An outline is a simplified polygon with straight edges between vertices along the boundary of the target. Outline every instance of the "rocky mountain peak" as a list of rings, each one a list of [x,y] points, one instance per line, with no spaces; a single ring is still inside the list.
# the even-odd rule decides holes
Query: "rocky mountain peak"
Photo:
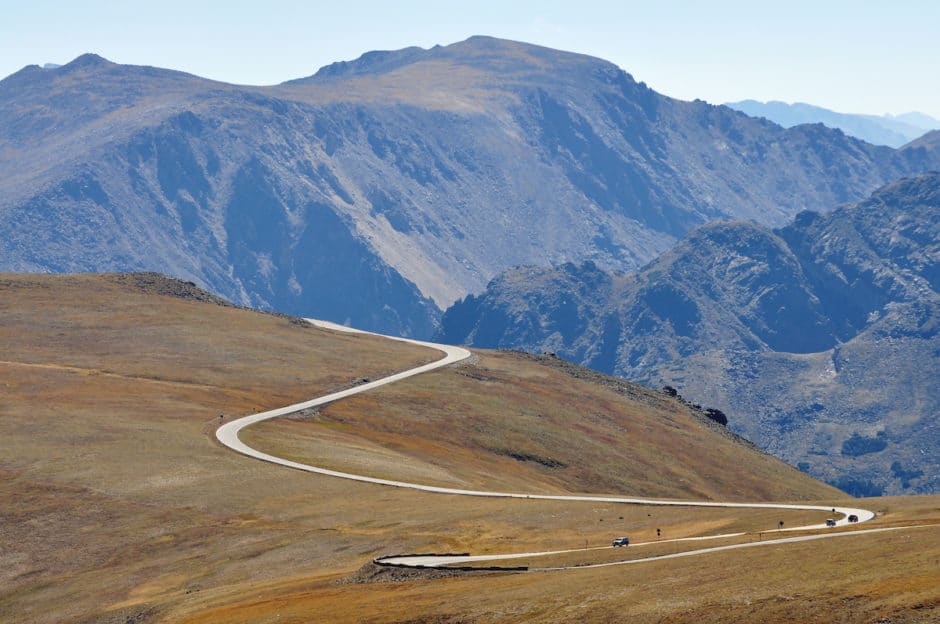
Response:
[[[0,262],[11,268],[45,270],[155,269],[200,283],[236,302],[348,320],[375,304],[368,329],[431,331],[442,308],[470,293],[479,292],[497,274],[511,266],[594,262],[598,270],[618,273],[646,264],[697,225],[716,219],[749,219],[780,226],[797,212],[859,199],[880,184],[920,170],[934,161],[911,162],[901,151],[876,148],[821,127],[789,131],[720,106],[674,100],[647,88],[611,63],[588,56],[488,37],[474,37],[452,45],[369,53],[350,63],[338,64],[299,87],[238,87],[168,70],[112,63],[88,54],[60,69],[43,73],[29,88],[0,86],[0,165],[6,174],[0,186],[0,209],[8,210],[0,228]],[[340,278],[334,293],[330,257],[341,253],[363,299],[354,301]],[[424,315],[419,323],[406,321],[412,313]]]
[[[99,67],[114,65],[114,63],[95,53],[84,53],[74,59],[70,62],[62,66],[63,69],[68,70],[73,70],[82,68]]]
[[[557,50],[532,44],[484,36],[474,36],[462,41],[445,46],[437,45],[430,48],[411,47],[390,51],[370,51],[351,61],[341,61],[322,67],[312,76],[289,81],[285,85],[329,84],[353,78],[375,77],[430,62],[443,63],[453,66],[455,71],[466,69],[484,72],[494,78],[532,81],[537,78],[569,81],[576,79],[582,82],[599,77],[610,82],[612,76],[632,78],[607,61],[585,55]]]
[[[101,67],[115,64],[96,54],[86,53],[77,57],[65,65],[47,63],[42,66],[35,64],[28,65],[0,81],[0,85],[16,88],[20,88],[29,82],[36,80],[49,80],[67,73],[90,68]]]
[[[338,61],[322,67],[311,77],[290,81],[284,84],[293,84],[335,79],[343,79],[358,76],[370,75],[375,76],[391,72],[404,66],[420,61],[428,56],[429,50],[414,46],[394,51],[370,51],[351,61]]]

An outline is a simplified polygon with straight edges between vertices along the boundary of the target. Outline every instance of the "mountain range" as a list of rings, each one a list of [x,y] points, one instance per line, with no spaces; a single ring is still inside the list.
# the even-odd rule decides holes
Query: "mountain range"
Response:
[[[821,107],[799,102],[790,104],[778,101],[761,102],[753,100],[744,100],[725,104],[729,107],[755,117],[762,117],[788,128],[801,124],[814,123],[821,123],[831,128],[838,128],[847,134],[873,144],[900,147],[933,130],[940,129],[940,120],[919,112],[912,112],[899,115],[872,115],[841,113]]]
[[[550,268],[519,268],[502,273],[480,295],[466,297],[444,313],[440,338],[454,344],[553,352],[574,362],[658,387],[668,385],[692,402],[727,412],[730,426],[770,452],[855,495],[940,492],[940,405],[933,386],[940,377],[940,173],[931,173],[884,186],[865,201],[824,214],[803,211],[786,227],[773,229],[751,222],[717,222],[696,228],[669,251],[636,273],[610,273],[591,262]]]
[[[685,102],[662,96],[611,63],[596,58],[482,36],[451,45],[367,53],[355,61],[332,64],[305,78],[270,87],[235,86],[164,69],[116,64],[89,53],[59,68],[28,67],[0,81],[0,270],[23,272],[157,271],[192,281],[237,303],[318,317],[389,333],[426,337],[436,332],[442,310],[467,294],[481,291],[495,275],[513,266],[592,262],[603,271],[633,271],[657,257],[694,227],[719,219],[745,219],[777,228],[798,213],[860,200],[877,187],[904,176],[940,168],[940,147],[932,139],[897,150],[868,144],[818,124],[788,128],[701,101]]]

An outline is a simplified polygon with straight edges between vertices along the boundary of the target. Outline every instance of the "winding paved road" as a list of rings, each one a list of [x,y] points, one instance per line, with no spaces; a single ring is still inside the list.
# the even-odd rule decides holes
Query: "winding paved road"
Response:
[[[470,351],[461,347],[438,344],[397,337],[383,337],[435,349],[444,353],[444,357],[431,363],[307,401],[236,419],[219,427],[216,432],[217,439],[224,445],[247,456],[298,470],[362,482],[443,494],[496,498],[509,498],[647,505],[800,510],[842,513],[836,525],[847,526],[849,515],[855,515],[860,523],[873,519],[874,513],[868,510],[855,508],[763,503],[734,503],[647,499],[610,496],[529,494],[448,488],[377,478],[331,470],[289,460],[258,451],[242,442],[239,437],[240,431],[250,425],[335,401],[464,360],[471,356]],[[377,561],[392,565],[432,567],[474,561],[518,558],[572,552],[565,550],[539,553],[517,553],[510,555],[466,556],[404,556],[381,558]],[[861,533],[859,532],[830,532],[819,535],[780,539],[697,550],[669,556],[687,556],[739,547],[784,543]],[[306,319],[313,324],[325,329],[350,333],[369,333],[324,321]],[[826,524],[816,524],[764,532],[783,532],[826,528]],[[684,538],[675,542],[736,537],[744,534],[737,533],[697,538]],[[631,560],[608,565],[635,563],[643,560]],[[872,529],[864,532],[880,531],[885,529]]]
[[[702,555],[729,550],[786,544],[849,536],[853,536],[924,527],[919,525],[898,527],[887,527],[849,531],[828,532],[815,534],[724,545],[618,561],[560,567],[530,567],[528,571],[549,571],[606,567],[625,565],[659,560]],[[496,555],[407,555],[379,557],[376,562],[385,565],[401,567],[440,567],[450,565],[463,565],[479,562],[504,561],[595,550],[609,550],[612,546],[529,553],[519,553]],[[744,534],[731,534],[698,538],[686,538],[631,544],[630,549],[676,541],[703,540],[738,536]]]

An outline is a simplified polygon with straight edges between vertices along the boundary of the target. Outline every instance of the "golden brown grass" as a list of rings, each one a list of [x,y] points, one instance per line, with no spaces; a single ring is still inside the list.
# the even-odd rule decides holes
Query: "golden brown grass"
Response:
[[[184,616],[185,608],[176,612],[183,622],[458,622],[674,622],[741,623],[766,622],[936,622],[940,593],[937,581],[937,564],[940,559],[940,531],[936,527],[867,536],[863,539],[841,538],[804,544],[739,550],[699,557],[606,568],[523,574],[500,574],[462,578],[339,586],[330,576],[297,579],[276,587],[267,586],[235,603],[224,597],[219,606]]]
[[[120,284],[118,276],[0,276],[0,376],[4,395],[0,408],[0,467],[3,471],[2,523],[0,620],[63,621],[71,614],[100,612],[127,601],[145,601],[160,587],[186,588],[216,579],[250,575],[249,560],[299,557],[312,537],[321,537],[320,524],[304,522],[316,506],[297,507],[290,473],[243,460],[215,443],[212,434],[222,412],[229,417],[299,401],[347,385],[358,377],[377,376],[438,358],[435,352],[398,343],[323,331],[282,318],[239,309],[146,294]]]
[[[351,383],[438,357],[426,350],[373,338],[343,335],[292,324],[288,319],[127,289],[116,276],[0,276],[0,387],[0,622],[107,622],[144,621],[233,622],[666,621],[670,622],[843,621],[819,618],[845,612],[857,621],[911,621],[936,611],[940,536],[935,528],[598,570],[361,584],[342,581],[377,555],[410,551],[511,552],[605,545],[617,533],[646,541],[660,527],[667,537],[761,530],[781,518],[792,527],[804,514],[479,499],[417,493],[301,473],[241,457],[215,443],[212,434],[222,412],[226,417],[306,399]],[[768,458],[754,459],[747,470],[768,472],[733,482],[747,456],[679,409],[660,409],[665,431],[656,431],[657,395],[641,401],[572,377],[562,370],[505,354],[482,354],[477,364],[427,376],[352,402],[335,404],[305,420],[276,422],[251,432],[267,444],[388,475],[544,490],[642,492],[744,496],[840,497]],[[940,519],[940,497],[872,500],[885,525]],[[497,444],[564,461],[571,473],[489,452]],[[641,452],[674,477],[638,479],[624,458]],[[616,447],[609,465],[600,466],[605,452],[592,435]],[[571,449],[556,441],[570,424]],[[333,448],[304,447],[323,435]],[[701,467],[675,466],[673,454]],[[669,448],[669,432],[681,441],[682,449]],[[714,458],[705,457],[710,438],[714,439]],[[445,396],[443,413],[433,407]]]
[[[623,390],[570,376],[566,366],[552,366],[550,357],[538,361],[512,353],[478,352],[476,363],[427,374],[331,405],[305,420],[270,421],[249,429],[245,437],[255,446],[300,461],[392,479],[411,480],[454,487],[535,492],[586,492],[697,500],[765,500],[818,499],[839,493],[773,458],[716,433],[720,428],[693,416],[686,407],[657,393],[631,384]]]

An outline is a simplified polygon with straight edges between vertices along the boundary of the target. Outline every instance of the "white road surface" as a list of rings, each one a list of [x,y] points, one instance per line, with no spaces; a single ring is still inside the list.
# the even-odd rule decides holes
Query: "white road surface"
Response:
[[[386,336],[388,338],[439,350],[445,355],[434,362],[304,402],[236,419],[219,427],[215,435],[221,443],[235,451],[256,459],[303,471],[362,482],[442,494],[495,498],[507,498],[643,505],[795,510],[811,510],[842,515],[837,520],[838,527],[848,525],[848,517],[853,514],[861,524],[875,517],[869,509],[766,503],[738,503],[648,499],[614,496],[570,495],[554,495],[484,491],[441,487],[383,479],[331,470],[285,459],[256,450],[240,440],[239,434],[242,429],[254,424],[332,402],[468,359],[472,353],[465,348]],[[476,557],[410,558],[400,557],[380,560],[398,565],[439,566],[462,562],[527,557],[554,553],[516,553],[511,555]],[[313,324],[324,329],[353,333],[369,333],[324,321],[306,319]],[[824,523],[764,532],[797,531],[827,528]],[[806,536],[814,539],[861,533],[854,531],[847,533],[828,532],[817,536]],[[701,554],[730,548],[723,546],[715,549],[703,549],[688,552]],[[777,544],[803,540],[807,537],[776,539]],[[728,534],[701,538],[685,538],[696,540],[738,536],[742,534]],[[737,547],[774,543],[770,540],[763,542],[742,544]]]
[[[530,568],[530,571],[548,571],[608,567],[668,559],[704,555],[729,550],[786,544],[840,537],[853,536],[925,527],[919,526],[905,526],[819,533],[809,535],[770,539],[704,548],[640,558],[601,563],[559,567]],[[595,547],[595,548],[495,555],[410,555],[379,557],[376,561],[381,564],[403,567],[438,567],[483,562],[496,562],[496,566],[505,561],[594,550],[609,550],[613,546]],[[714,539],[720,537],[731,537],[744,534],[735,534],[702,538],[689,538],[632,544],[628,547],[633,551],[638,547],[648,546],[675,541],[687,541],[701,539]]]

